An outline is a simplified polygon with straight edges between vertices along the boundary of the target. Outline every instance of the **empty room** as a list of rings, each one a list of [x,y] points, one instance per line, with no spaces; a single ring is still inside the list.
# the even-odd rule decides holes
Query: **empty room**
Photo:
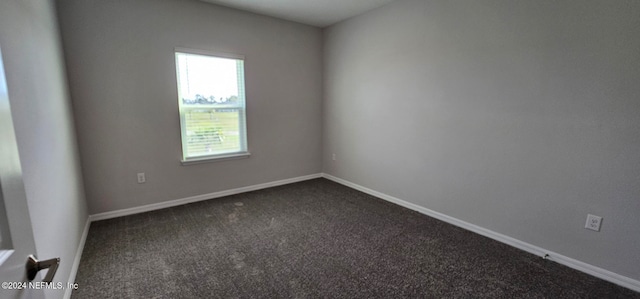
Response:
[[[11,0],[0,0],[0,298],[640,298],[640,0]]]

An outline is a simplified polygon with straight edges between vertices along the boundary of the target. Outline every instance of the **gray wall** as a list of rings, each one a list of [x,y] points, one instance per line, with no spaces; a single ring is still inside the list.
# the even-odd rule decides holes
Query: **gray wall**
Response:
[[[5,65],[9,95],[23,173],[24,184],[34,233],[37,257],[44,259],[60,257],[61,263],[54,281],[67,282],[87,217],[87,213],[70,102],[54,6],[51,0],[1,0],[0,5],[0,45]],[[46,290],[47,298],[57,298],[62,296],[64,290]]]
[[[59,15],[79,140],[87,198],[91,214],[133,207],[321,172],[321,105],[322,34],[321,29],[195,1],[165,0],[106,1],[100,0],[59,0]],[[247,159],[184,166],[180,164],[181,148],[175,72],[174,47],[184,47],[245,55],[248,137],[248,145],[252,156]],[[146,172],[147,184],[137,184],[136,176],[138,172]]]
[[[640,1],[492,1],[409,0],[399,1],[328,28],[324,33],[324,172],[352,182],[623,275],[640,280],[640,72]],[[588,212],[604,217],[602,231],[598,233],[583,229]],[[332,162],[331,153],[336,153],[337,160]]]

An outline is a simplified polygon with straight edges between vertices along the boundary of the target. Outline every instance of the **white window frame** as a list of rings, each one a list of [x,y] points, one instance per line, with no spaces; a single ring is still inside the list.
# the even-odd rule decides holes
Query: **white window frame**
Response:
[[[186,165],[227,160],[234,159],[247,158],[251,155],[248,149],[248,144],[246,111],[247,107],[245,89],[245,76],[244,67],[245,57],[242,55],[187,48],[177,47],[174,50],[174,61],[176,72],[176,78],[177,94],[180,118],[180,131],[182,150],[181,164]],[[181,97],[179,87],[179,71],[177,61],[177,53],[191,54],[239,60],[243,61],[242,70],[242,77],[238,79],[239,91],[238,97],[242,104],[240,108],[238,105],[226,106],[218,104],[213,105],[209,108],[221,109],[228,108],[241,109],[243,115],[239,125],[240,137],[240,151],[227,153],[187,157],[186,127],[185,114],[187,110],[192,109],[203,108],[203,106],[193,107],[184,107]]]

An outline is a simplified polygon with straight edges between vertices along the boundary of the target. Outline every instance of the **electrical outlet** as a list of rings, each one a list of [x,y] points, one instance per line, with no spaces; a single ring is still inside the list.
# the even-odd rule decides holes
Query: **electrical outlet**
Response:
[[[594,215],[588,214],[587,216],[587,220],[584,228],[595,231],[600,231],[600,229],[602,221],[602,217]]]
[[[336,161],[336,155],[334,152],[332,155],[332,160],[335,161]]]
[[[137,180],[139,184],[145,183],[146,181],[145,173],[137,173]]]

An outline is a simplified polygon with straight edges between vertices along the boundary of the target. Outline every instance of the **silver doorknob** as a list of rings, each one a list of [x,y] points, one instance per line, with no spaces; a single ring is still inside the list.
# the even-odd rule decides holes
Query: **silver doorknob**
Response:
[[[31,281],[35,278],[36,274],[41,270],[45,269],[49,269],[42,282],[48,283],[52,281],[55,274],[59,265],[60,258],[54,258],[46,260],[38,261],[34,255],[29,255],[26,265],[27,275],[28,280]]]

